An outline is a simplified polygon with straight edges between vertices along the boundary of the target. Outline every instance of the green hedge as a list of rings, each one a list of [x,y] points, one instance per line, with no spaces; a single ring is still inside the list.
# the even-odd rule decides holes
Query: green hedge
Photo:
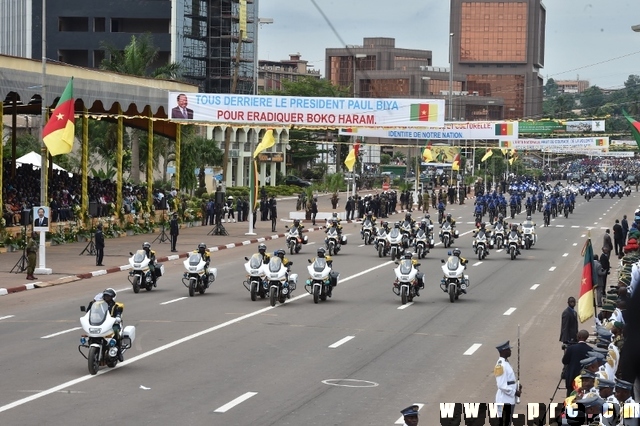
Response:
[[[291,196],[296,195],[304,191],[304,189],[297,186],[285,185],[279,185],[274,187],[270,186],[265,186],[268,197],[275,196]],[[226,196],[241,197],[249,197],[249,187],[232,187],[226,189]],[[258,188],[258,193],[259,195],[262,188]]]

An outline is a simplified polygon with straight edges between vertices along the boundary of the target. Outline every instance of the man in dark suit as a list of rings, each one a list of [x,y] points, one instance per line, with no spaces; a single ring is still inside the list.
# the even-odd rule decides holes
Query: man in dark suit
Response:
[[[574,297],[569,297],[567,302],[568,306],[562,313],[561,332],[559,341],[564,343],[575,342],[577,337],[578,329],[578,323],[577,314],[575,310],[576,300]]]
[[[580,330],[577,335],[578,343],[568,346],[561,361],[564,365],[563,376],[565,378],[566,392],[567,398],[573,390],[573,381],[580,373],[581,365],[580,361],[587,358],[587,353],[593,349],[586,342],[589,336],[589,332],[586,330]]]
[[[170,221],[170,225],[171,247],[171,252],[177,252],[176,245],[179,233],[178,213],[174,212]]]
[[[188,99],[186,94],[179,94],[177,97],[177,103],[178,105],[171,110],[171,118],[186,119],[193,119],[193,110],[188,108],[187,107],[188,103]]]
[[[39,208],[37,212],[38,216],[34,221],[33,227],[48,227],[48,219],[45,215],[45,211],[43,208]]]
[[[94,238],[95,238],[96,260],[96,266],[104,266],[102,262],[103,260],[105,243],[103,231],[103,225],[98,223],[97,228]]]

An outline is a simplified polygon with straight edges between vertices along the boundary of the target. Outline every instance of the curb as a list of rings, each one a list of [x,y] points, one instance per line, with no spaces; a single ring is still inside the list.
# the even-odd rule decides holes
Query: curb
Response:
[[[89,279],[95,277],[123,271],[130,269],[130,265],[122,265],[122,266],[105,269],[64,277],[48,282],[39,282],[23,284],[19,286],[8,288],[0,288],[0,296],[6,295],[33,289],[50,287],[84,279]],[[210,247],[209,250],[213,252],[259,243],[266,241],[280,239],[287,235],[283,233],[264,237],[250,239],[245,241]],[[157,262],[165,262],[187,257],[189,253],[181,253],[157,258]],[[322,226],[316,226],[303,230],[303,232],[311,232],[321,230]],[[356,221],[346,221],[343,223],[351,223]]]

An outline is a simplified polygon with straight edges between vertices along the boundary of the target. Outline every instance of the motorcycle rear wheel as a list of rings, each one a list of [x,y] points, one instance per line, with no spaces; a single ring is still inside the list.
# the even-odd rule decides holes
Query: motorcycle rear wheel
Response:
[[[205,293],[207,288],[205,285],[201,285],[198,290],[199,294],[201,294],[201,295]]]
[[[90,374],[93,375],[97,374],[97,373],[99,369],[99,362],[100,348],[94,347],[93,346],[89,348],[88,359],[88,369]]]

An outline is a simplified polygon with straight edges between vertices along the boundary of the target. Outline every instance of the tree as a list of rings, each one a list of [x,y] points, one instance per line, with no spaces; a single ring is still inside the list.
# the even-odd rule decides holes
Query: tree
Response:
[[[604,99],[604,95],[601,89],[597,86],[593,86],[588,88],[580,94],[580,103],[583,109],[588,113],[593,114],[603,105]]]
[[[381,154],[380,157],[380,164],[382,165],[386,165],[390,164],[391,160],[391,156],[388,154]]]
[[[121,51],[113,45],[108,43],[103,43],[102,46],[106,52],[106,57],[99,66],[103,69],[119,73],[160,78],[177,79],[181,68],[180,64],[174,63],[161,64],[157,63],[159,48],[155,47],[153,43],[153,38],[149,32],[138,37],[132,36],[130,43]],[[132,136],[131,154],[132,158],[131,177],[134,183],[140,183],[140,177],[139,134],[133,131]]]
[[[553,78],[549,78],[544,86],[544,95],[547,97],[552,98],[557,96],[559,92],[558,91],[558,86],[554,79]]]
[[[181,145],[180,183],[181,189],[189,191],[195,189],[196,187],[205,188],[205,168],[208,166],[222,166],[223,152],[218,146],[215,140],[205,138],[200,136],[191,135],[184,138]],[[199,172],[197,178],[193,171],[198,168]]]

